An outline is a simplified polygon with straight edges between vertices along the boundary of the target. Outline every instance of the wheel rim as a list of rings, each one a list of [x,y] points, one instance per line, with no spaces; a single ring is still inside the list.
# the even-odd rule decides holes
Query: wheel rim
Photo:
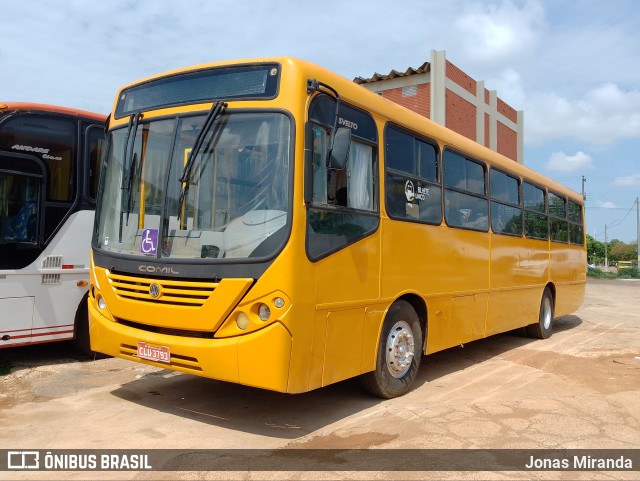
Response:
[[[411,366],[414,355],[415,342],[412,330],[409,324],[404,321],[398,321],[393,326],[389,333],[386,344],[386,364],[389,372],[395,378],[401,378],[408,372]]]
[[[547,330],[551,327],[552,317],[552,306],[550,297],[545,297],[543,301],[543,311],[542,316],[543,314],[542,322],[544,329]]]

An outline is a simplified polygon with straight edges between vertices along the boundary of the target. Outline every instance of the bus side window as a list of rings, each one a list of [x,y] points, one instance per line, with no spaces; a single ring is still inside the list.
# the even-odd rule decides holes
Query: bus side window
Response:
[[[371,146],[352,140],[348,159],[345,169],[327,167],[326,162],[330,136],[324,128],[316,126],[313,129],[314,142],[313,155],[313,203],[319,205],[330,205],[372,211],[374,210],[373,158],[373,150]]]
[[[19,176],[8,176],[2,175],[4,188],[2,189],[6,194],[3,204],[7,207],[2,211],[4,224],[3,229],[3,242],[29,243],[36,243],[37,239],[39,190],[37,180],[31,178]]]
[[[485,169],[483,165],[445,149],[444,158],[445,208],[445,220],[449,226],[482,231],[488,231],[488,201],[486,197]]]
[[[529,238],[548,240],[549,230],[548,219],[546,211],[546,198],[544,190],[525,181],[523,184],[523,195],[525,236]]]
[[[346,175],[346,206],[355,209],[370,211],[374,210],[373,157],[373,149],[370,145],[366,145],[352,140],[347,164]],[[342,200],[339,195],[338,201]]]
[[[576,245],[584,245],[584,226],[581,205],[569,200],[568,205],[569,233],[570,243]]]
[[[520,180],[500,171],[492,168],[490,172],[491,223],[492,229],[494,233],[520,236],[522,233],[522,210],[520,206],[520,199],[519,190]]]
[[[327,134],[326,130],[316,125],[313,129],[313,202],[317,204],[323,204],[327,202],[327,174],[326,161],[328,148],[327,139]]]
[[[349,105],[345,102],[340,104],[340,114],[349,120],[350,135],[348,155],[344,164],[340,161],[337,165],[331,165],[327,160],[332,141],[333,129],[336,119],[336,104],[335,99],[324,93],[314,97],[309,108],[308,146],[310,157],[310,171],[306,171],[309,192],[305,190],[305,200],[308,201],[306,247],[308,258],[314,261],[318,260],[351,244],[373,233],[379,224],[376,182],[377,167],[377,130],[375,122],[369,113]],[[346,123],[341,129],[347,129]]]
[[[374,231],[378,224],[378,216],[373,215],[376,211],[374,180],[374,151],[372,146],[357,141],[352,138],[347,162],[344,169],[328,167],[326,161],[330,138],[329,132],[322,127],[313,126],[313,180],[312,205],[309,210],[308,223],[308,252],[311,259],[318,259],[327,254],[335,251],[350,244]]]
[[[558,242],[568,242],[569,238],[569,225],[567,219],[566,199],[550,192],[548,194],[548,208],[549,218],[550,236],[551,240]]]
[[[422,222],[432,224],[440,224],[442,220],[442,203],[441,188],[439,182],[438,150],[435,143],[424,140],[412,133],[403,131],[392,125],[388,125],[385,131],[385,160],[386,166],[385,185],[385,200],[387,213],[392,219]]]

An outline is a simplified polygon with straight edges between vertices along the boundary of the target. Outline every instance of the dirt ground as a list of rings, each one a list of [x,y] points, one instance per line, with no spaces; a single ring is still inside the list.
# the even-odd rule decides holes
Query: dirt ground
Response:
[[[538,342],[511,332],[425,357],[415,387],[408,395],[392,400],[379,400],[364,393],[355,379],[302,395],[285,395],[166,371],[115,358],[85,361],[66,344],[36,346],[0,351],[0,360],[11,363],[11,373],[0,377],[0,449],[120,449],[323,448],[343,449],[366,448],[585,448],[640,449],[640,281],[588,280],[586,302],[576,314],[556,319],[552,338]],[[482,473],[420,472],[331,472],[311,473],[277,472],[216,472],[190,471],[187,464],[181,472],[87,472],[57,473],[55,479],[508,479],[639,479],[640,472],[486,472]],[[52,479],[52,472],[2,472],[2,479]]]

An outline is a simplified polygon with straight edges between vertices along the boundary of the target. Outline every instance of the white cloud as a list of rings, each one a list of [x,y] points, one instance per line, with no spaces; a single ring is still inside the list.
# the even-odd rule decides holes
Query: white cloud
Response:
[[[552,153],[547,164],[547,168],[550,170],[560,172],[576,172],[582,170],[591,168],[593,162],[591,156],[588,155],[581,151],[577,151],[575,155],[568,155],[563,152],[556,152]]]
[[[560,138],[572,138],[592,144],[606,145],[623,139],[640,138],[640,90],[623,90],[617,84],[608,83],[586,92],[580,100],[570,100],[555,93],[547,93],[535,95],[527,101],[525,109],[525,140],[529,145]]]
[[[597,205],[599,208],[606,209],[615,209],[618,207],[617,206],[614,202],[608,201],[597,201]]]
[[[614,180],[614,185],[625,187],[634,186],[640,186],[640,174],[633,175],[617,177]]]
[[[490,77],[486,79],[485,86],[491,90],[496,90],[499,98],[508,103],[517,110],[521,110],[525,99],[525,95],[523,87],[520,73],[512,68],[508,68],[501,71],[499,76],[494,78]]]
[[[524,51],[529,52],[533,50],[539,42],[541,31],[540,27],[544,19],[544,11],[538,1],[528,1],[520,8],[511,1],[507,0],[498,4],[494,3],[478,2],[470,3],[454,22],[454,29],[457,34],[452,40],[458,40],[465,56],[472,58],[477,62],[503,62],[521,55]]]

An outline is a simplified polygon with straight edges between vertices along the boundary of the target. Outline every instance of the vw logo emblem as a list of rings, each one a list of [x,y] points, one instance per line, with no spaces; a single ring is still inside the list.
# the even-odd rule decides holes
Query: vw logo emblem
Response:
[[[154,283],[150,285],[149,289],[149,293],[153,299],[158,298],[160,295],[160,286],[156,283]]]

